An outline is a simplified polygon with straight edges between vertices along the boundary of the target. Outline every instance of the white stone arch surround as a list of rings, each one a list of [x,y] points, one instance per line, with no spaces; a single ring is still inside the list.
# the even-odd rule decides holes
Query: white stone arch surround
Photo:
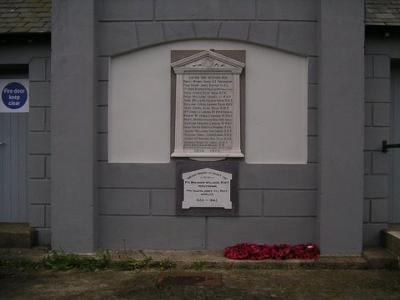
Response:
[[[170,91],[171,87],[170,76],[170,50],[198,50],[209,49],[232,50],[246,50],[246,72],[245,119],[243,123],[245,134],[245,159],[247,163],[266,164],[303,164],[307,162],[307,101],[308,79],[308,61],[305,57],[274,49],[243,42],[223,40],[187,40],[162,44],[114,56],[110,59],[109,78],[108,111],[108,162],[113,163],[168,163],[170,159],[170,127],[171,121],[170,116],[171,106]]]

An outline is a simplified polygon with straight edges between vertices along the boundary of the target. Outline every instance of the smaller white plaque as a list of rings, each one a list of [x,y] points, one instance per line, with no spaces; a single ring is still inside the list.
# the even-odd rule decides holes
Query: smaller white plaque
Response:
[[[232,204],[230,196],[232,174],[208,168],[205,168],[182,174],[184,194],[183,196],[182,209],[188,209],[192,207],[219,208],[232,209]]]

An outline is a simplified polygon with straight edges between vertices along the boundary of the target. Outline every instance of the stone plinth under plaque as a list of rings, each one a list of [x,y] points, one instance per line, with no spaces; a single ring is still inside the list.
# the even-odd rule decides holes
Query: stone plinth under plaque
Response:
[[[211,51],[203,51],[179,60],[171,64],[176,75],[175,128],[175,142],[172,157],[243,157],[240,145],[240,76],[245,64],[224,55]]]
[[[238,167],[237,162],[230,161],[218,162],[207,162],[186,161],[182,162],[177,162],[177,203],[176,210],[178,215],[207,216],[212,216],[237,215],[238,208],[237,205],[237,181]]]

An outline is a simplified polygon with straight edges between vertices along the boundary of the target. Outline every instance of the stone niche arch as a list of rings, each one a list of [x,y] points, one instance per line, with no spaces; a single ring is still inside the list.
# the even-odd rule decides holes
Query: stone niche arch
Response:
[[[143,48],[111,56],[109,61],[108,104],[108,163],[170,163],[170,138],[173,133],[171,129],[171,83],[170,50],[204,50],[209,49],[232,50],[246,50],[246,88],[245,119],[243,123],[245,136],[245,159],[246,163],[267,164],[307,164],[307,127],[308,59],[304,56],[245,42],[226,40],[204,39],[179,41]]]

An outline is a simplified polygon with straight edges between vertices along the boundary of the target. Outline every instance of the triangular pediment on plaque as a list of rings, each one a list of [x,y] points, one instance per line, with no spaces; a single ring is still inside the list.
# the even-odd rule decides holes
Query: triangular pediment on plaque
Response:
[[[196,71],[207,70],[232,71],[236,73],[240,73],[245,65],[244,63],[223,55],[210,50],[207,50],[200,52],[172,63],[171,65],[175,72],[178,73],[184,71]]]

